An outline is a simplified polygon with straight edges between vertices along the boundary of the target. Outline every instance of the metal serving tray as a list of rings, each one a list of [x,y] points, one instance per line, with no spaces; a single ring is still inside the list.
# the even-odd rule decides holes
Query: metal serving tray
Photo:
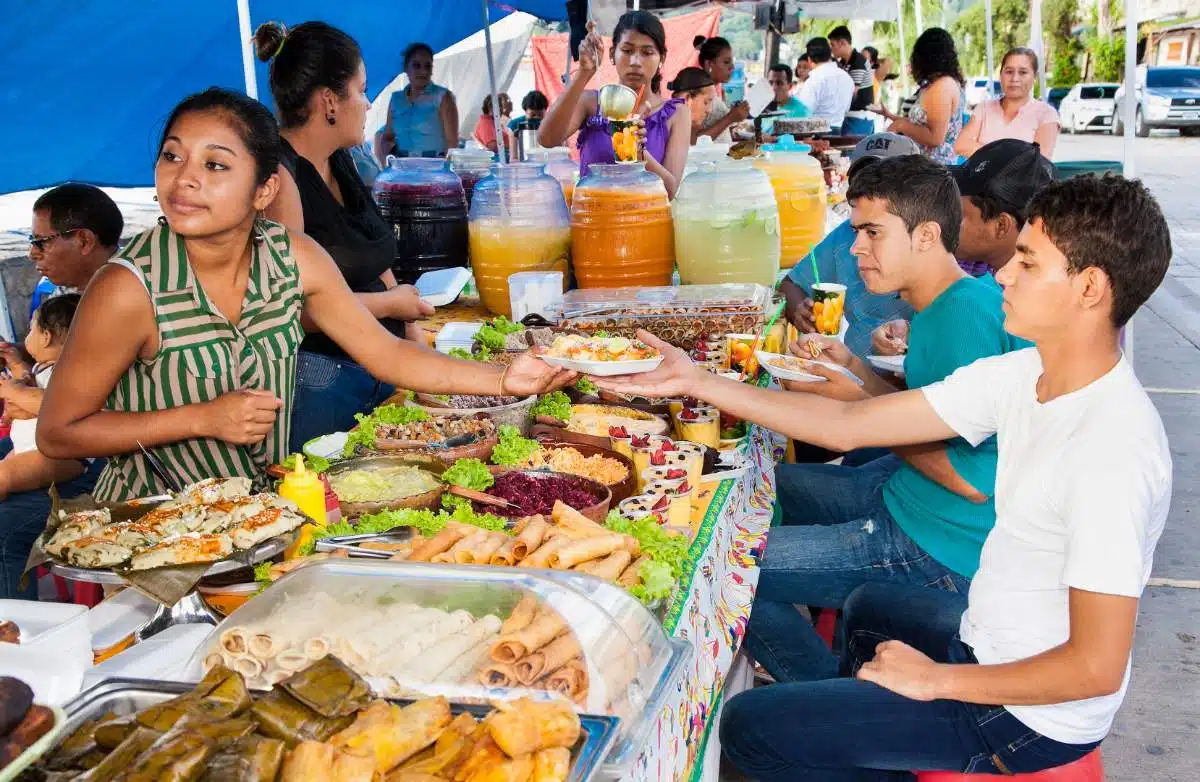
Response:
[[[171,681],[112,678],[93,686],[65,704],[66,726],[58,735],[65,739],[87,720],[111,712],[119,717],[128,716],[148,707],[192,690],[195,685]],[[572,751],[572,764],[568,782],[587,782],[595,776],[617,737],[619,717],[580,714],[584,738]],[[452,704],[451,709],[453,715],[468,711],[479,718],[493,710],[487,705]],[[414,702],[407,699],[388,699],[401,706]],[[49,750],[45,756],[51,756],[54,750]]]

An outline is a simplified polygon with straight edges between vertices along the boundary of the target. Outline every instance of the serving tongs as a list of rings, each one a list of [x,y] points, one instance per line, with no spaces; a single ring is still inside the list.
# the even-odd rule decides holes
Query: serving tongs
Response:
[[[166,487],[171,494],[180,494],[183,490],[183,486],[166,468],[159,458],[148,449],[139,441],[136,442],[149,467],[154,474]]]
[[[446,491],[451,494],[460,497],[485,505],[504,508],[508,509],[519,510],[519,506],[501,498],[464,487],[451,484],[447,484]]]
[[[317,552],[347,551],[353,557],[384,559],[390,559],[394,556],[395,552],[379,549],[363,548],[362,544],[368,542],[393,543],[402,543],[411,539],[413,534],[413,528],[406,526],[401,526],[379,533],[370,533],[335,536],[317,540],[313,549]]]

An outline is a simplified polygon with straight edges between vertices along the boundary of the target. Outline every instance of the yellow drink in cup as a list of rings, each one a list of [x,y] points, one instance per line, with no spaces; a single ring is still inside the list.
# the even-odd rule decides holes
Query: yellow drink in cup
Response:
[[[683,440],[708,446],[715,449],[719,448],[720,440],[720,427],[719,414],[715,410],[694,408],[682,410],[678,418],[680,435]]]
[[[618,506],[617,510],[622,517],[632,521],[636,521],[647,516],[653,516],[660,526],[665,525],[670,504],[670,498],[663,495],[638,495],[622,501]]]
[[[652,466],[643,471],[642,476],[647,486],[656,485],[679,487],[689,483],[686,470],[679,467],[661,466]]]
[[[637,488],[640,493],[646,484],[641,474],[651,466],[651,455],[660,448],[663,443],[672,443],[671,439],[658,435],[636,435],[631,442],[635,476]]]
[[[835,283],[817,283],[812,286],[813,314],[818,333],[827,336],[836,336],[840,333],[845,304],[846,286]]]
[[[682,484],[676,485],[672,482],[656,481],[646,484],[645,493],[653,496],[665,496],[670,498],[667,514],[667,527],[691,531],[691,501],[692,487],[685,480]]]
[[[615,452],[625,456],[630,459],[633,460],[632,439],[632,435],[627,428],[619,426],[611,426],[609,429],[609,436],[610,448]]]
[[[703,445],[685,441],[674,443],[676,452],[685,457],[685,468],[688,472],[688,481],[694,487],[699,485],[702,480],[705,449]]]

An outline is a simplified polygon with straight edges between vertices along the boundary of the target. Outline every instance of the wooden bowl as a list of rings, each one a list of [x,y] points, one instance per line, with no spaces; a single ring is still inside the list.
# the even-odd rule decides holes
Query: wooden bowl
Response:
[[[430,473],[439,478],[447,465],[440,460],[418,454],[404,455],[389,455],[360,457],[343,461],[331,466],[326,475],[331,480],[338,475],[347,472],[374,467],[391,466],[408,466],[417,467]],[[339,502],[344,517],[349,519],[390,510],[412,509],[419,510],[437,510],[441,505],[444,487],[439,487],[420,494],[388,501],[364,502]]]
[[[634,465],[629,458],[607,447],[602,447],[581,443],[550,441],[542,441],[542,447],[551,450],[570,448],[574,449],[586,457],[597,455],[612,459],[626,467],[628,473],[625,479],[618,483],[608,485],[611,495],[611,504],[615,505],[634,494],[636,487],[636,478]]]
[[[518,428],[523,436],[528,436],[531,419],[530,410],[537,400],[537,396],[529,396],[510,404],[484,408],[463,409],[428,406],[420,403],[422,395],[418,395],[416,406],[420,407],[433,417],[463,417],[483,413],[493,420],[496,424],[497,428],[503,425],[512,425]]]

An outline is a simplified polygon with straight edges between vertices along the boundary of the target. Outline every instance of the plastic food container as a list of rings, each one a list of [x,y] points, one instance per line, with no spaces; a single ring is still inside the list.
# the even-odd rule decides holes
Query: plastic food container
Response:
[[[663,286],[670,285],[675,259],[671,212],[666,190],[660,178],[646,171],[644,163],[592,164],[588,173],[576,186],[571,213],[571,239],[573,266],[579,288],[605,288],[619,286]]]
[[[571,243],[569,216],[561,187],[540,163],[514,163],[493,166],[491,175],[477,183],[470,215],[470,255],[476,283],[482,303],[494,314],[511,315],[509,276],[517,272],[540,271],[567,272]]]
[[[364,675],[379,694],[390,697],[444,696],[456,703],[482,703],[526,697],[548,697],[546,686],[576,701],[579,711],[620,717],[619,736],[601,771],[608,778],[622,778],[642,749],[662,708],[692,652],[691,643],[668,637],[654,616],[623,589],[584,574],[513,568],[491,568],[353,559],[316,562],[292,571],[223,621],[200,647],[189,665],[189,678],[198,679],[207,665],[232,656],[226,649],[258,649],[237,655],[235,663],[253,674],[251,686],[272,682],[283,665],[307,665],[304,655],[331,652]],[[498,644],[500,627],[520,608],[546,613],[538,632],[507,634],[505,644]],[[579,644],[569,662],[549,672],[530,667],[542,663],[553,666],[546,636],[572,639]],[[501,648],[518,662],[499,665],[493,652]],[[234,640],[256,638],[255,646],[238,647]],[[522,685],[517,670],[530,674]],[[567,680],[565,689],[556,689],[559,678]]]
[[[20,648],[40,653],[46,652],[64,656],[86,668],[92,661],[92,635],[88,620],[88,610],[87,606],[11,599],[1,599],[0,604],[0,619],[14,622],[20,630]]]
[[[517,272],[509,276],[509,289],[512,314],[512,320],[519,322],[530,314],[537,314],[548,320],[556,320],[562,308],[563,293],[565,289],[564,272]]]
[[[705,335],[720,340],[729,332],[760,332],[765,324],[771,289],[762,285],[738,283],[734,284],[673,286],[646,288],[625,288],[568,291],[565,295],[562,328],[584,332],[605,331],[614,336],[635,337],[637,329],[644,329],[676,346],[690,351]]]
[[[451,171],[457,174],[462,184],[468,209],[471,207],[474,186],[481,180],[490,174],[490,168],[494,161],[495,156],[491,151],[480,147],[475,148],[458,148],[449,150],[447,156]]]
[[[791,268],[824,238],[826,207],[826,189],[823,171],[819,162],[809,154],[811,147],[796,142],[792,136],[785,135],[775,144],[762,145],[766,156],[754,161],[754,166],[768,174],[777,201],[781,227],[780,240],[781,249],[780,268]]]
[[[388,167],[377,178],[371,190],[385,220],[393,226],[397,241],[397,254],[393,270],[400,283],[415,283],[422,274],[430,271],[467,265],[467,208],[462,182],[445,161],[437,158],[391,158]]]
[[[686,176],[672,204],[676,257],[681,281],[685,284],[750,283],[772,286],[779,269],[780,255],[780,217],[770,178],[747,161],[726,159],[701,163],[697,170]]]

